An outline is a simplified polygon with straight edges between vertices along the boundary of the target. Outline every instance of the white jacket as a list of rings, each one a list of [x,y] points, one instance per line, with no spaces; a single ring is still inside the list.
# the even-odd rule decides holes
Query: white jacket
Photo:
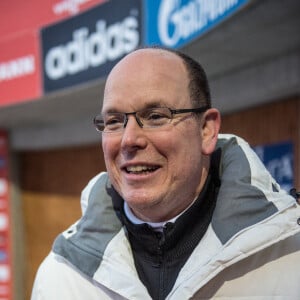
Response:
[[[180,272],[172,289],[166,299],[222,299],[263,300],[267,299],[286,300],[300,300],[300,208],[293,197],[282,191],[267,171],[246,142],[237,137],[229,135],[220,135],[217,149],[221,149],[222,153],[220,168],[221,185],[216,206],[211,223],[206,233]],[[82,194],[83,217],[58,237],[51,252],[39,268],[32,293],[32,300],[127,299],[151,299],[145,287],[139,279],[134,263],[130,245],[124,229],[115,214],[110,200],[114,195],[106,173],[101,173],[90,182]]]

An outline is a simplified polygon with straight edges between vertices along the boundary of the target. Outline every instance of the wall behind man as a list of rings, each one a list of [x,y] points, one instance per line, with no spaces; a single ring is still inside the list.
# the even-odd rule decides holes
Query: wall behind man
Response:
[[[25,295],[24,299],[30,299],[30,295],[35,275],[39,265],[49,252],[56,236],[61,232],[65,230],[72,224],[81,217],[80,196],[81,191],[90,179],[104,169],[103,155],[100,145],[93,145],[80,147],[41,151],[29,151],[20,153],[20,173],[22,206],[24,226],[25,254],[25,272],[24,277]]]

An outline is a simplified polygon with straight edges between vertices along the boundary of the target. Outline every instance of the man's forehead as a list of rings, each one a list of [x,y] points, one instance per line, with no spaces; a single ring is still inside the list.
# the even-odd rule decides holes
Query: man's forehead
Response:
[[[124,70],[126,73],[126,70],[134,69],[142,71],[148,66],[149,67],[157,69],[159,72],[159,68],[164,65],[169,67],[170,73],[175,67],[179,71],[185,71],[185,67],[181,58],[177,55],[169,51],[162,49],[156,49],[149,48],[147,49],[140,49],[133,52],[124,57],[120,62],[118,62],[109,75],[108,78],[113,77],[115,74]]]
[[[169,51],[160,49],[139,49],[129,54],[120,61],[111,71],[106,81],[104,94],[108,91],[110,92],[120,85],[132,84],[134,86],[137,84],[142,84],[148,86],[149,81],[158,80],[164,82],[169,81],[178,82],[175,84],[181,83],[185,84],[188,79],[187,71],[184,63],[179,56]]]
[[[107,79],[104,92],[104,107],[120,105],[120,99],[126,99],[127,104],[134,102],[133,99],[137,99],[144,103],[149,100],[153,101],[171,99],[176,99],[177,97],[186,98],[188,91],[188,78],[185,66],[181,58],[175,54],[169,51],[161,49],[140,49],[131,53],[121,60],[113,69]]]

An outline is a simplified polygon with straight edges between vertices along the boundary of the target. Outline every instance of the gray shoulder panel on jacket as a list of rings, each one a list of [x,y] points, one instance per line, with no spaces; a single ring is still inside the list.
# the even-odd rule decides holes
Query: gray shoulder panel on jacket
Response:
[[[214,214],[213,213],[212,225],[215,232],[222,243],[224,244],[239,231],[256,223],[268,217],[277,212],[277,208],[272,202],[268,200],[263,192],[255,186],[251,184],[251,170],[249,162],[244,151],[238,143],[235,137],[229,139],[219,140],[217,147],[222,148],[222,153],[220,167],[220,171],[221,185]]]
[[[64,234],[59,235],[55,241],[53,247],[53,251],[67,259],[70,263],[79,269],[85,274],[91,277],[97,269],[101,262],[103,254],[108,244],[112,239],[120,230],[122,226],[114,211],[111,198],[112,188],[110,183],[106,174],[103,174],[94,185],[89,196],[88,205],[86,212],[76,225],[75,233],[70,232],[70,237],[66,238]]]

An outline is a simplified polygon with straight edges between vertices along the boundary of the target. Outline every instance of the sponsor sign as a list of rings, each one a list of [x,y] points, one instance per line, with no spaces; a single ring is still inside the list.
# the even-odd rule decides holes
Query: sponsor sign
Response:
[[[41,96],[42,87],[41,80],[42,73],[40,70],[40,58],[39,54],[40,50],[39,39],[39,28],[47,24],[61,20],[79,13],[109,0],[36,0],[26,1],[12,0],[10,1],[0,1],[0,11],[2,12],[0,20],[0,34],[1,38],[0,45],[0,106],[9,105],[36,99]]]
[[[141,42],[141,0],[128,0],[126,1],[111,1],[86,12],[55,25],[42,30],[43,69],[44,85],[44,90],[47,92],[68,87],[94,79],[104,77],[119,60],[125,55],[139,46]]]
[[[146,38],[145,43],[151,45],[155,44],[172,48],[178,48],[184,45],[203,34],[217,25],[222,21],[230,16],[251,0],[159,0],[145,0],[146,18]]]
[[[11,223],[9,207],[9,179],[8,164],[9,166],[8,158],[9,160],[8,151],[8,138],[6,132],[0,130],[0,154],[1,160],[5,162],[1,164],[0,169],[0,299],[13,300],[12,284],[13,278],[12,279],[11,242]]]
[[[29,33],[23,33],[14,38],[6,39],[0,41],[0,106],[25,101],[39,97],[41,92],[40,75],[40,70],[38,50],[39,48],[37,34]]]
[[[294,174],[294,170],[293,166],[294,162],[293,147],[293,142],[284,142],[282,143],[267,145],[263,145],[254,147],[255,151],[265,165],[268,170],[271,174],[281,186],[284,189],[289,192],[292,187],[293,189]]]

